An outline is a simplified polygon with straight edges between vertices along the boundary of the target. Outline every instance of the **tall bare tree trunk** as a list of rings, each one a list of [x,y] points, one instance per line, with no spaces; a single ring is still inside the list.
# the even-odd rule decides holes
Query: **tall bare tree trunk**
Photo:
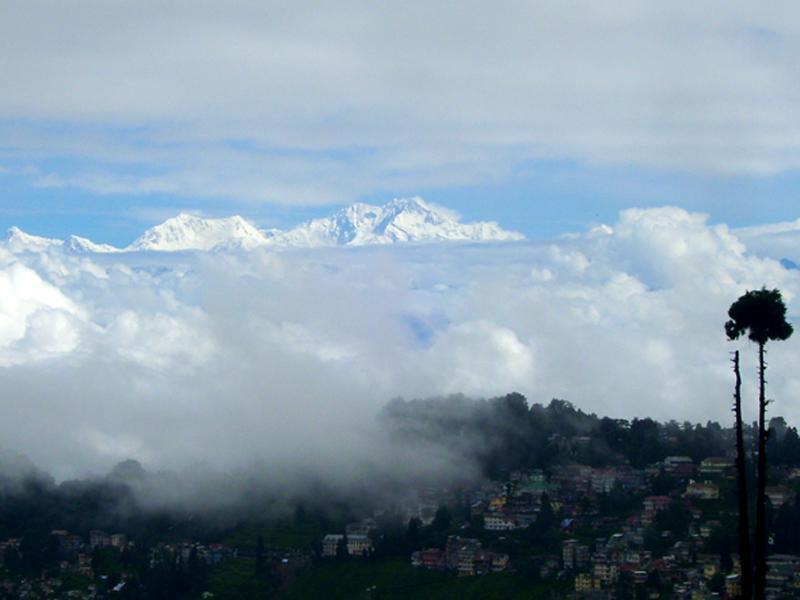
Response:
[[[766,519],[766,495],[765,491],[767,475],[766,450],[767,432],[765,426],[766,401],[765,394],[765,343],[759,343],[759,395],[758,450],[756,512],[755,543],[755,599],[760,600],[765,599],[766,575],[766,560],[767,542]]]
[[[739,365],[739,350],[734,352],[733,367],[735,376],[734,409],[735,418],[737,483],[738,499],[738,525],[739,551],[741,570],[741,582],[742,598],[748,600],[752,599],[752,580],[753,574],[751,556],[749,521],[745,454],[741,408],[741,377]]]

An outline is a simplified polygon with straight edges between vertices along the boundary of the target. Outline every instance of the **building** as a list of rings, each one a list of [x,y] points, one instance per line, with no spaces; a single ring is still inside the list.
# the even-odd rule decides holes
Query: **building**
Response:
[[[105,547],[111,545],[111,539],[109,535],[105,532],[101,530],[91,530],[90,533],[90,545],[92,549],[100,547]]]
[[[501,553],[484,551],[483,556],[484,562],[488,563],[490,573],[497,573],[505,571],[508,568],[510,559],[508,555],[504,553]]]
[[[377,529],[377,521],[373,518],[367,518],[360,521],[347,524],[345,529],[347,536],[355,535],[368,536],[373,531]]]
[[[794,502],[795,496],[794,491],[784,486],[777,485],[775,486],[766,486],[766,495],[769,499],[772,505],[776,508],[786,503]]]
[[[505,571],[509,565],[509,555],[482,549],[478,539],[449,536],[444,552],[437,548],[430,548],[412,553],[411,559],[412,565],[432,570],[448,570],[455,571],[461,576],[480,575]]]
[[[725,577],[725,593],[731,598],[737,598],[741,596],[741,589],[740,576],[737,574],[732,574]]]
[[[373,548],[372,540],[367,535],[353,535],[351,536],[347,536],[347,551],[350,556],[367,556],[372,552]]]
[[[591,489],[594,493],[609,493],[613,488],[617,480],[617,473],[615,468],[606,468],[604,469],[593,469],[591,473],[590,485]]]
[[[455,555],[458,574],[461,576],[470,576],[476,574],[476,561],[481,545],[478,540],[469,538],[460,539]]]
[[[686,477],[691,475],[695,472],[696,467],[691,458],[687,456],[669,456],[664,459],[664,468],[665,472],[676,477]]]
[[[597,581],[597,587],[595,587],[595,581],[591,574],[587,573],[580,573],[575,576],[574,586],[575,592],[580,593],[590,592],[591,590],[599,588],[599,581]]]
[[[73,534],[67,536],[63,539],[61,548],[68,554],[76,553],[83,547],[84,541],[82,537],[78,535]]]
[[[649,513],[656,513],[666,509],[671,504],[671,499],[667,496],[647,496],[644,501],[644,510]]]
[[[734,471],[735,465],[734,459],[727,457],[709,457],[701,461],[699,470],[701,475],[708,476],[718,476],[730,474]]]
[[[768,568],[766,578],[767,598],[773,597],[777,598],[781,597],[798,597],[797,593],[798,591],[797,582],[800,577],[800,556],[784,554],[774,554],[767,557],[767,564]]]
[[[412,554],[412,566],[421,567],[430,570],[438,571],[445,570],[447,567],[444,551],[438,548],[430,548],[418,551],[417,551]]]
[[[721,572],[721,564],[719,555],[711,554],[699,554],[697,557],[697,563],[703,568],[703,576],[707,581],[716,575]]]
[[[576,551],[579,544],[578,539],[569,539],[562,542],[562,564],[565,569],[576,569]]]
[[[683,495],[686,498],[701,500],[718,500],[720,494],[718,486],[714,483],[709,481],[699,482],[690,480]]]
[[[708,539],[712,534],[715,529],[721,528],[721,522],[717,520],[712,520],[702,524],[699,529],[700,536],[704,539]]]
[[[606,585],[610,585],[615,584],[619,576],[619,566],[609,561],[603,557],[596,557],[594,565],[594,577]]]
[[[341,534],[326,534],[322,541],[322,557],[336,557],[339,546],[343,541],[345,536]]]
[[[506,517],[504,513],[499,511],[489,512],[484,513],[484,529],[490,531],[506,531],[515,529],[516,527],[513,521]]]

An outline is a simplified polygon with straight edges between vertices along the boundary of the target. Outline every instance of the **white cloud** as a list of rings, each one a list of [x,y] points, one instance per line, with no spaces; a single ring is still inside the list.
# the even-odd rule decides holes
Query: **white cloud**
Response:
[[[203,318],[198,314],[193,315],[191,321],[160,313],[149,315],[143,315],[131,310],[125,310],[114,318],[103,337],[107,340],[109,351],[118,353],[122,358],[153,369],[182,369],[203,363],[211,357],[213,347],[199,322]],[[195,309],[194,313],[201,312]]]
[[[32,269],[9,257],[0,257],[6,264],[0,265],[0,366],[25,361],[28,354],[39,358],[57,355],[73,350],[78,345],[81,309],[58,289],[43,279]]]
[[[5,2],[0,15],[0,66],[5,77],[0,112],[4,167],[13,171],[37,164],[39,185],[83,187],[101,193],[171,193],[194,197],[211,195],[290,203],[341,202],[359,195],[503,180],[516,165],[538,158],[570,158],[580,162],[648,166],[704,173],[773,173],[800,167],[798,88],[795,72],[800,16],[796,3],[696,2],[691,6],[618,0],[611,3],[405,3],[391,7],[353,2],[321,4],[240,1],[224,7],[208,2],[113,4],[94,2]],[[70,158],[69,168],[43,158]]]
[[[723,329],[727,308],[745,290],[765,285],[783,290],[792,320],[797,318],[800,274],[771,259],[752,256],[726,227],[708,225],[705,216],[668,208],[625,211],[602,235],[588,231],[545,245],[392,247],[271,252],[70,256],[58,249],[4,258],[0,273],[0,396],[0,438],[59,475],[106,467],[128,453],[152,466],[182,466],[199,460],[225,468],[260,459],[308,464],[337,458],[353,462],[363,450],[361,428],[388,399],[456,392],[489,395],[521,390],[533,402],[562,397],[589,411],[624,417],[649,415],[660,419],[729,420],[731,381],[728,359],[732,348],[742,348],[747,398],[753,396],[755,354],[747,342],[727,343]],[[793,366],[800,357],[800,337],[769,345],[771,412],[799,422],[800,413],[791,400],[800,382]],[[753,403],[747,405],[747,419],[755,415]]]
[[[428,377],[435,382],[435,388],[428,393],[443,394],[464,393],[479,396],[496,394],[500,383],[509,391],[521,388],[535,388],[535,354],[530,345],[523,343],[512,329],[497,326],[489,321],[481,320],[456,324],[444,331],[430,348],[420,367],[435,371]]]

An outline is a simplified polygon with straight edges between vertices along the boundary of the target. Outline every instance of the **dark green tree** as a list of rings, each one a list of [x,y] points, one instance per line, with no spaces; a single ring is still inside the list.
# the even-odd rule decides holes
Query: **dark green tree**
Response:
[[[766,407],[767,403],[765,393],[765,344],[771,340],[785,340],[793,334],[793,327],[785,320],[786,308],[779,289],[768,290],[764,287],[760,290],[748,291],[731,305],[728,312],[730,320],[725,323],[725,330],[729,339],[734,340],[747,333],[750,340],[758,343],[759,402],[757,484],[756,509],[754,590],[757,599],[764,599],[766,583],[766,548],[767,544],[766,511],[766,496],[765,492],[767,475],[766,448],[768,433],[765,428]]]
[[[435,514],[432,524],[434,531],[441,533],[445,532],[450,526],[452,519],[449,509],[444,505],[440,505]]]
[[[260,578],[264,576],[266,570],[266,566],[264,552],[264,543],[263,536],[259,535],[257,539],[256,555],[255,570],[256,577]]]
[[[634,467],[639,468],[643,468],[647,465],[663,459],[665,455],[662,449],[657,423],[651,419],[647,418],[643,419],[633,419],[628,435],[626,456]]]
[[[3,562],[8,571],[13,574],[17,574],[21,570],[22,560],[19,551],[15,546],[10,545],[6,547],[4,554]]]
[[[786,503],[777,510],[775,521],[775,551],[788,554],[796,554],[800,553],[800,497],[792,504]]]
[[[540,511],[532,529],[541,534],[545,532],[556,525],[556,518],[549,497],[548,493],[543,493],[540,500]]]
[[[349,558],[348,545],[348,539],[346,533],[339,541],[337,545],[336,554],[336,559],[345,559]]]
[[[421,536],[420,532],[422,525],[421,520],[415,517],[410,519],[406,530],[405,538],[406,544],[410,551],[413,551],[419,549]]]

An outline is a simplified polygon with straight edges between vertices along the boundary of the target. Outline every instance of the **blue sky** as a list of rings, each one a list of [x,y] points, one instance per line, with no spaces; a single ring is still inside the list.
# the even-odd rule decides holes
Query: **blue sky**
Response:
[[[507,180],[499,183],[445,188],[398,189],[395,196],[419,196],[457,210],[465,221],[497,220],[506,228],[522,231],[530,239],[548,238],[562,233],[583,231],[596,224],[616,222],[619,211],[632,206],[645,207],[672,205],[709,214],[711,223],[724,223],[734,227],[793,220],[799,218],[797,191],[800,187],[800,176],[793,172],[766,176],[742,175],[708,176],[626,167],[602,168],[585,166],[566,161],[534,161]],[[258,205],[233,198],[187,198],[165,194],[101,194],[78,188],[40,187],[21,175],[2,175],[0,179],[4,193],[0,214],[0,227],[6,229],[14,225],[34,234],[62,238],[74,233],[100,242],[126,246],[147,227],[180,210],[201,212],[210,216],[241,214],[260,225],[286,228],[308,219],[330,214],[338,205],[291,206],[268,204]],[[354,200],[379,204],[391,199],[392,194],[361,195]]]
[[[0,65],[4,74],[4,92],[0,97],[0,227],[18,226],[36,234],[61,237],[74,233],[117,245],[127,244],[146,228],[184,209],[217,217],[238,213],[263,226],[288,227],[355,201],[382,203],[395,197],[418,195],[456,210],[467,220],[496,220],[535,239],[583,229],[597,222],[613,222],[622,208],[671,204],[710,214],[712,221],[738,226],[796,219],[800,146],[800,86],[796,81],[800,15],[794,3],[772,3],[769,9],[731,1],[718,11],[713,2],[697,2],[691,9],[617,0],[612,8],[547,2],[490,6],[409,3],[388,9],[347,2],[331,6],[240,1],[221,10],[212,3],[149,4],[135,8],[91,0],[68,8],[58,2],[7,2],[0,10]]]

